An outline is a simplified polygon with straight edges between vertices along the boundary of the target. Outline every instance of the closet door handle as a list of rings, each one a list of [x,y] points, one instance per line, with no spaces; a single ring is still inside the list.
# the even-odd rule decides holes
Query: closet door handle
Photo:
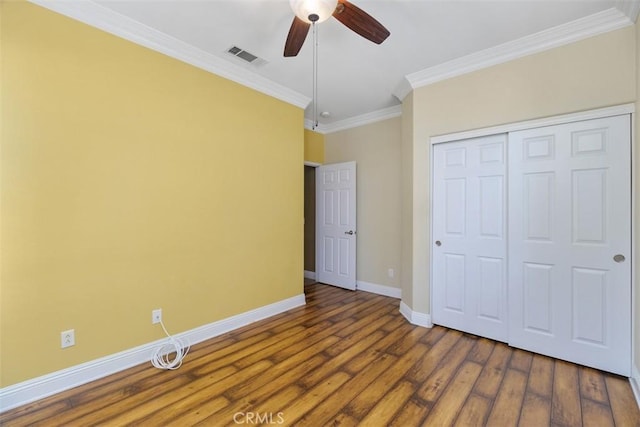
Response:
[[[613,258],[614,261],[618,263],[621,263],[625,261],[625,256],[621,254],[616,254]]]
[[[440,247],[442,245],[441,241],[437,240],[436,239],[435,244],[436,246]]]

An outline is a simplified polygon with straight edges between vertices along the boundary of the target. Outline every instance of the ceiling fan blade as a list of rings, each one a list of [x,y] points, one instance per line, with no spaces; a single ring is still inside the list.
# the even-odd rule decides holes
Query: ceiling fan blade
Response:
[[[338,5],[333,15],[338,20],[343,24],[361,36],[377,44],[381,44],[390,34],[388,30],[374,18],[353,4],[346,0],[338,0]]]
[[[305,40],[311,25],[303,21],[297,17],[295,17],[290,28],[285,45],[284,52],[284,57],[291,57],[296,56],[299,52]]]

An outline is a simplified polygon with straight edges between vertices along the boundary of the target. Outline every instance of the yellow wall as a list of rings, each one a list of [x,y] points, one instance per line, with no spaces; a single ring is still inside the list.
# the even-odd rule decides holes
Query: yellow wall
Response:
[[[6,2],[1,5],[2,98],[1,221],[0,334],[1,386],[5,386],[162,338],[161,328],[150,323],[150,310],[162,307],[164,322],[174,334],[302,293],[303,199],[303,110],[30,4]],[[76,347],[60,350],[60,331],[75,328]]]
[[[429,286],[430,233],[429,226],[429,201],[430,177],[429,140],[432,136],[614,105],[636,102],[636,30],[631,26],[623,29],[611,32],[547,51],[416,89],[412,98],[406,99],[405,111],[412,110],[411,125],[412,139],[402,147],[410,149],[412,173],[403,183],[404,193],[411,196],[410,212],[403,212],[404,233],[406,253],[402,254],[409,259],[411,272],[403,282],[403,299],[415,312],[430,313]]]
[[[309,130],[305,129],[304,132],[304,160],[309,162],[321,164],[324,163],[325,148],[324,147],[325,135]]]
[[[379,285],[399,288],[401,273],[401,202],[401,130],[402,120],[398,117],[366,125],[325,135],[325,162],[330,163],[357,161],[357,245],[357,280]],[[394,277],[389,277],[387,269],[394,269]]]

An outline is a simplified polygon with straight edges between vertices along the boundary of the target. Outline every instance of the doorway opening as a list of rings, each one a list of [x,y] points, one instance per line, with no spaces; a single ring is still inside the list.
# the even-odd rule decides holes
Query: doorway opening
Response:
[[[304,169],[304,281],[305,285],[316,282],[316,214],[316,181],[315,177],[316,167],[305,164]]]

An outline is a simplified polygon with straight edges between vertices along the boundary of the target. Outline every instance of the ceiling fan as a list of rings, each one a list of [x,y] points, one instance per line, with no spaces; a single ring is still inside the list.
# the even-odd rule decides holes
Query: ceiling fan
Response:
[[[311,24],[321,22],[332,16],[356,33],[377,44],[381,44],[391,33],[375,19],[358,7],[346,0],[290,0],[291,7],[296,15],[291,25],[285,45],[284,52],[284,57],[292,57],[298,54],[306,38]]]

